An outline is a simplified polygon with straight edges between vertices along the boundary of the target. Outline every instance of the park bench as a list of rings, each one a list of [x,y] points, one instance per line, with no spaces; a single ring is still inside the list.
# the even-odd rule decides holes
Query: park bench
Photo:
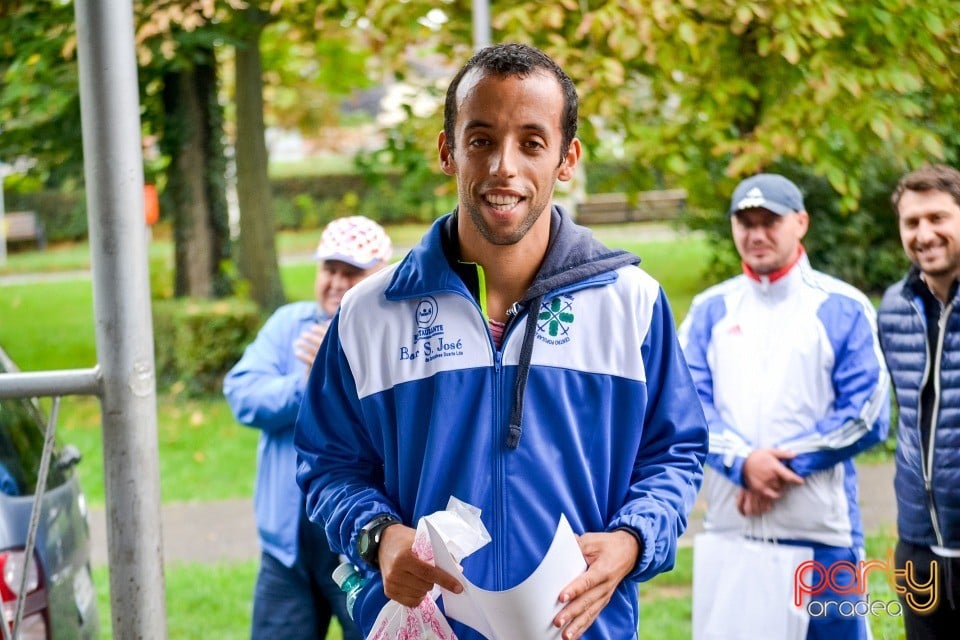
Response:
[[[44,227],[37,214],[31,211],[22,212],[8,212],[3,215],[4,236],[8,245],[20,242],[31,241],[36,242],[38,249],[43,250],[46,246],[46,240]]]
[[[676,218],[684,209],[687,195],[685,189],[670,189],[666,190],[641,191],[633,195],[625,193],[605,193],[588,195],[585,200],[577,205],[577,221],[582,224],[596,224],[670,220]]]

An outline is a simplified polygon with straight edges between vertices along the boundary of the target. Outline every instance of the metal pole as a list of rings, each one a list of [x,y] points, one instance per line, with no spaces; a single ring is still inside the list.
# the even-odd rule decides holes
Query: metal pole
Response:
[[[473,33],[475,51],[488,46],[492,43],[491,34],[490,11],[488,0],[473,0],[472,5]]]
[[[142,153],[132,0],[76,0],[75,6],[78,40],[79,81],[97,349],[100,373],[110,590],[114,637],[128,639],[166,639],[165,595],[162,552],[155,374],[147,255],[144,228]]]
[[[100,395],[100,382],[99,367],[88,369],[8,373],[0,374],[0,399],[35,397],[54,395]]]

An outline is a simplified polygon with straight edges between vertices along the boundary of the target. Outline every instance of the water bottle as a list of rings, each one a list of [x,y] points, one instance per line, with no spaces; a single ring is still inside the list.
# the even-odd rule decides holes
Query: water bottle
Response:
[[[348,561],[342,563],[336,568],[332,574],[333,580],[346,595],[346,605],[348,613],[352,619],[354,619],[353,608],[355,601],[366,582],[352,563]]]

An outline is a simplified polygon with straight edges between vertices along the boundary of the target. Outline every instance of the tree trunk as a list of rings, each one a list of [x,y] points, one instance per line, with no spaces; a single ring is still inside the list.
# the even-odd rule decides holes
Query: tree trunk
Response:
[[[210,243],[213,297],[225,297],[233,294],[233,282],[228,272],[227,262],[231,256],[231,245],[226,185],[227,161],[224,146],[224,119],[223,108],[218,98],[217,62],[214,51],[210,48],[208,62],[196,65],[196,87],[204,110],[206,129],[204,153],[205,157],[205,186],[208,204],[208,218],[212,234]]]
[[[236,140],[237,194],[240,213],[240,229],[237,256],[237,264],[241,276],[249,282],[251,297],[264,311],[272,311],[285,301],[279,269],[275,241],[275,230],[265,137],[263,98],[262,63],[259,46],[263,20],[255,8],[244,11],[248,27],[244,32],[236,49]]]
[[[225,199],[220,118],[217,114],[215,64],[210,52],[211,64],[198,64],[195,68],[170,73],[165,76],[163,94],[165,109],[163,151],[172,158],[164,198],[173,212],[173,228],[175,249],[174,296],[209,298],[229,293],[229,282],[223,272],[223,261],[229,253],[229,240]],[[211,101],[216,105],[211,113]]]

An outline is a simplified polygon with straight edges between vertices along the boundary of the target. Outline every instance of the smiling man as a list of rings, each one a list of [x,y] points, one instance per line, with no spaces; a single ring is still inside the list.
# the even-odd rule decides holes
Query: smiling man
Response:
[[[934,164],[904,175],[891,197],[904,249],[913,264],[905,278],[888,289],[881,303],[879,316],[882,345],[893,379],[899,408],[895,486],[898,508],[897,569],[911,562],[916,576],[915,585],[935,586],[933,593],[909,593],[914,604],[930,605],[918,608],[901,594],[907,640],[953,638],[960,623],[960,394],[960,318],[958,288],[960,273],[960,172],[948,166]]]
[[[801,243],[810,223],[801,192],[793,182],[778,174],[759,174],[743,180],[734,190],[728,212],[735,244],[742,260],[743,274],[712,287],[695,298],[680,330],[680,338],[711,429],[703,494],[707,503],[705,528],[709,531],[810,547],[813,559],[826,567],[842,562],[857,563],[862,557],[863,536],[853,456],[884,439],[888,428],[889,379],[879,347],[874,307],[863,294],[847,284],[812,269]],[[809,621],[807,639],[858,640],[869,636],[864,618],[841,616],[842,606],[826,604],[861,598],[860,594],[827,588],[817,596],[827,614]],[[750,637],[769,637],[769,629],[754,629]],[[762,604],[787,609],[792,601]],[[783,580],[792,582],[794,568],[789,566]]]
[[[346,295],[314,367],[297,424],[295,443],[302,459],[298,475],[311,519],[325,524],[333,548],[349,555],[369,579],[353,610],[365,633],[389,599],[415,607],[435,584],[458,593],[461,587],[453,577],[417,557],[411,548],[418,519],[445,508],[451,495],[479,508],[492,541],[463,561],[464,576],[482,589],[503,591],[522,583],[541,563],[563,515],[578,536],[587,571],[557,593],[560,611],[543,637],[622,639],[636,637],[639,612],[636,582],[670,569],[700,482],[708,432],[675,333],[669,306],[659,284],[639,268],[636,256],[604,247],[552,202],[555,182],[572,178],[582,150],[576,137],[578,98],[571,80],[544,52],[516,43],[482,49],[456,74],[446,94],[444,127],[438,141],[440,167],[458,183],[457,210],[439,219],[401,263],[362,283]],[[459,640],[481,640],[477,631],[453,620],[452,626]]]

